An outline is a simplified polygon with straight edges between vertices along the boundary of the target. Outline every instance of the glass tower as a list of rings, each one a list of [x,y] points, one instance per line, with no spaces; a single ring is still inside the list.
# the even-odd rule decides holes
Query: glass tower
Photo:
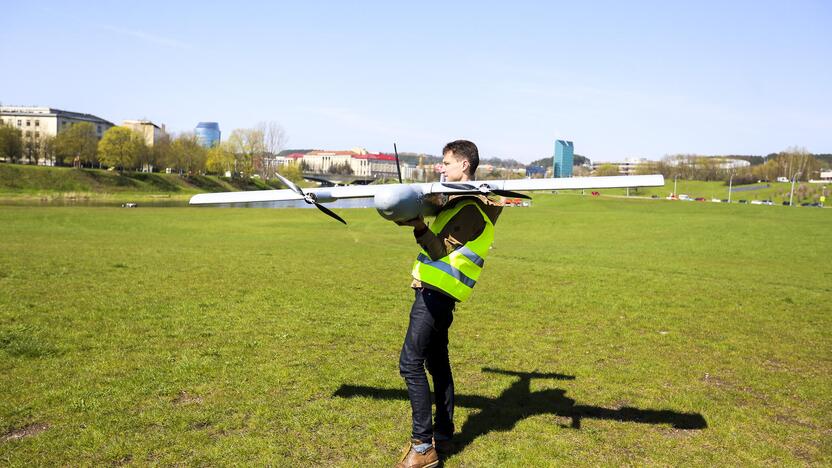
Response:
[[[556,140],[555,145],[555,151],[553,163],[554,177],[558,178],[563,177],[572,177],[573,157],[573,142],[562,140]]]
[[[214,122],[199,122],[195,129],[195,134],[198,141],[201,146],[208,148],[212,147],[220,143],[221,137],[220,129],[218,123]]]

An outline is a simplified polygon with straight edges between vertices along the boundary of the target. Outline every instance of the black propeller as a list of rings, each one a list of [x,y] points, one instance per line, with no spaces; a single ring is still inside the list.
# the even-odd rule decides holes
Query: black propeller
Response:
[[[399,182],[400,184],[403,183],[401,172],[399,157],[397,150],[396,143],[394,143],[394,150],[396,163]]]
[[[528,199],[532,198],[529,196],[521,193],[499,189],[493,189],[486,184],[482,184],[478,187],[470,184],[458,183],[442,183],[443,186],[454,189],[485,194],[493,194],[505,197]]]
[[[290,189],[299,195],[302,196],[304,201],[308,204],[313,204],[322,212],[346,225],[347,223],[338,215],[318,202],[314,193],[304,193],[301,188],[288,179],[277,173],[274,174]]]

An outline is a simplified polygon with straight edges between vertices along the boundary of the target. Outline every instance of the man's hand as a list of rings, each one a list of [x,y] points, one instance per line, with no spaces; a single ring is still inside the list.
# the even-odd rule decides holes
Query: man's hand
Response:
[[[396,221],[396,224],[403,226],[412,226],[414,229],[414,233],[419,233],[423,232],[427,230],[427,226],[424,221],[422,217],[417,217],[412,219],[404,221]]]

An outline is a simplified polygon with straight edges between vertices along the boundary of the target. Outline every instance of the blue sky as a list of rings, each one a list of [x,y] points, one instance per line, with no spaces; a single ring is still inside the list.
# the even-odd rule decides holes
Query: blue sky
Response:
[[[5,105],[41,105],[94,114],[119,124],[123,119],[148,118],[175,132],[192,130],[198,121],[218,121],[226,137],[233,128],[251,127],[260,121],[277,121],[285,128],[292,148],[346,149],[360,146],[372,151],[391,151],[394,140],[401,150],[438,154],[445,142],[462,137],[476,141],[483,157],[513,158],[525,162],[553,154],[554,138],[574,140],[576,152],[598,161],[640,157],[658,159],[668,154],[765,154],[800,145],[817,154],[832,152],[832,1],[681,2],[339,2],[38,2],[5,2],[0,17],[0,100]]]

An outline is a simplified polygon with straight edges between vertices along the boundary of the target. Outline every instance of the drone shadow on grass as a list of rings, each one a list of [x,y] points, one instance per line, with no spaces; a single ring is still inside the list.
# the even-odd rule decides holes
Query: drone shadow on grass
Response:
[[[477,438],[493,431],[509,431],[520,421],[531,416],[550,414],[571,419],[570,424],[560,426],[580,429],[583,418],[588,418],[650,424],[667,424],[677,429],[693,430],[707,428],[707,422],[700,413],[683,413],[670,410],[658,410],[623,407],[615,409],[586,405],[576,405],[574,400],[565,396],[566,390],[555,389],[531,392],[530,383],[532,379],[574,380],[575,376],[554,373],[520,372],[488,368],[482,368],[483,372],[514,376],[519,378],[497,398],[490,398],[473,395],[456,395],[455,402],[457,406],[481,410],[470,416],[455,436],[453,454],[459,453]],[[385,400],[408,400],[407,390],[389,389],[350,385],[342,385],[333,395],[344,398],[357,397],[368,397]]]

